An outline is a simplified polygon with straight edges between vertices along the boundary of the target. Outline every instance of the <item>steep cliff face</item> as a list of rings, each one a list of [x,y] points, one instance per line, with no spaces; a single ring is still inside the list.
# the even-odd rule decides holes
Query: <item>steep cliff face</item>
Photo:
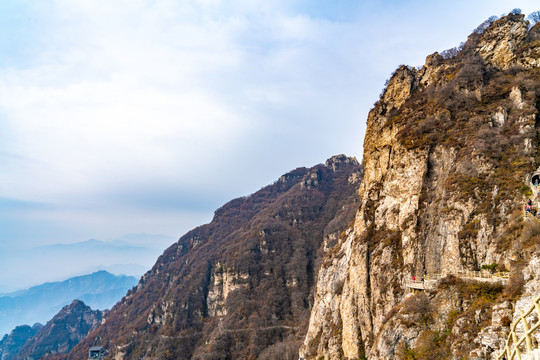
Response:
[[[103,317],[102,311],[97,310],[93,310],[82,302],[78,300],[74,300],[71,304],[66,306],[56,315],[32,337],[25,344],[14,359],[39,359],[46,355],[66,354],[79,342],[88,335],[88,333],[100,323]]]
[[[537,249],[538,240],[524,234],[534,226],[523,221],[520,215],[525,200],[532,195],[529,185],[530,176],[538,165],[538,110],[540,106],[540,24],[530,28],[521,15],[509,15],[494,22],[484,32],[472,34],[459,54],[452,58],[444,59],[436,53],[429,56],[421,70],[402,66],[392,76],[384,93],[369,115],[364,146],[364,177],[360,189],[361,206],[354,222],[321,267],[308,332],[299,355],[305,359],[360,359],[422,358],[422,348],[428,348],[439,359],[469,356],[483,359],[492,356],[499,343],[485,339],[504,336],[505,328],[499,325],[501,318],[511,319],[514,302],[519,293],[515,288],[523,266]],[[469,284],[460,279],[447,279],[432,290],[407,299],[405,282],[415,274],[417,278],[442,272],[452,273],[461,270],[479,270],[481,265],[493,264],[511,270],[514,276],[508,289],[492,283]]]
[[[339,234],[352,222],[359,205],[357,190],[362,177],[362,169],[356,160],[340,155],[310,169],[300,168],[280,177],[277,182],[248,197],[234,200],[217,210],[211,223],[197,228],[183,236],[178,242],[165,251],[151,271],[144,275],[137,287],[112,309],[106,320],[68,355],[70,359],[85,359],[89,346],[100,345],[105,346],[113,359],[232,359],[247,358],[274,359],[295,359],[306,331],[313,299],[314,284],[321,260],[325,253],[337,243]]]

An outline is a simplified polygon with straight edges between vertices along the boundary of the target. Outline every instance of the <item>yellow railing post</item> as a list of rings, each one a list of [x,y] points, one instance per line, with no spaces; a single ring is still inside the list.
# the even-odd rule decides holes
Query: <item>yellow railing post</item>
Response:
[[[526,317],[523,311],[521,310],[520,309],[521,314],[521,318],[523,323],[524,333],[525,333],[527,350],[528,353],[532,353],[532,344],[531,337],[529,332],[529,328],[527,322]]]
[[[529,356],[535,356],[537,349],[534,349],[532,339],[532,334],[540,328],[540,304],[540,295],[533,300],[533,304],[525,312],[520,310],[521,315],[514,321],[510,327],[510,333],[508,336],[503,350],[498,357],[498,360],[502,360],[504,357],[507,360],[512,360],[515,358],[521,360],[521,353],[519,348],[524,342]],[[529,314],[533,313],[535,310],[537,314],[537,321],[529,327],[526,318]],[[520,323],[521,321],[523,324],[524,335],[518,339],[516,333],[516,329]]]
[[[514,345],[514,350],[517,356],[518,360],[521,360],[521,355],[519,349],[518,341],[515,332],[515,327],[512,328],[511,333]]]

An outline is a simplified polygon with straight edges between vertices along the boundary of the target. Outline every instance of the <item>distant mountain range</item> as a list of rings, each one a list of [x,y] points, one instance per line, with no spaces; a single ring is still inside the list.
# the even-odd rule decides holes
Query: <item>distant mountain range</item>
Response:
[[[120,243],[143,246],[145,247],[163,250],[170,246],[174,242],[178,240],[178,238],[159,234],[135,233],[137,234],[128,234],[118,238],[113,241],[113,243]]]
[[[102,270],[88,275],[74,277],[61,282],[52,282],[32,287],[26,290],[22,290],[0,296],[0,335],[10,332],[16,326],[25,324],[44,323],[51,319],[63,307],[71,303],[75,298],[83,301],[94,309],[108,309],[124,296],[128,290],[137,284],[138,278],[123,275],[117,276]]]
[[[11,250],[5,253],[0,253],[0,297],[5,293],[43,283],[91,273],[100,270],[105,270],[111,273],[129,275],[139,277],[149,270],[163,251],[177,240],[172,237],[156,234],[142,234],[126,235],[112,241],[103,241],[94,239],[68,244],[54,244],[26,249]],[[35,268],[47,269],[37,274]]]

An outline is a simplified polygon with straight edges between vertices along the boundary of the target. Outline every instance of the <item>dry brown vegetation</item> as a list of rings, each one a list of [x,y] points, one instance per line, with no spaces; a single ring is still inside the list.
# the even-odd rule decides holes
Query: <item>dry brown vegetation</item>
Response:
[[[313,299],[313,293],[316,276],[323,255],[322,248],[323,239],[330,234],[339,234],[351,222],[358,207],[356,185],[347,182],[351,172],[360,170],[358,163],[338,164],[336,172],[325,166],[317,166],[311,169],[299,168],[285,175],[273,185],[264,188],[249,197],[233,200],[217,210],[211,223],[195,229],[184,236],[161,256],[152,270],[144,276],[139,289],[130,292],[111,312],[106,324],[92,334],[69,355],[75,359],[84,359],[86,348],[98,343],[115,352],[115,346],[126,344],[123,350],[128,358],[136,359],[146,355],[156,359],[291,359],[297,355],[301,340],[306,331]],[[234,284],[240,286],[228,294],[225,304],[217,305],[226,310],[226,316],[215,316],[209,311],[207,299],[213,284],[213,275],[224,273],[234,277]]]

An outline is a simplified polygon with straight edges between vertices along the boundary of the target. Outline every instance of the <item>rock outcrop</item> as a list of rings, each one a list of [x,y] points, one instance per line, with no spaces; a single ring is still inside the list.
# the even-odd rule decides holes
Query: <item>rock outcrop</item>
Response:
[[[87,336],[91,330],[101,323],[103,316],[102,311],[92,309],[79,300],[74,300],[71,304],[66,306],[44,326],[31,338],[25,344],[14,359],[39,359],[48,355],[62,354],[66,354],[78,343]]]
[[[442,272],[455,273],[461,270],[477,270],[488,264],[511,270],[516,277],[521,273],[520,264],[528,262],[538,245],[537,240],[524,240],[523,231],[532,226],[520,220],[520,211],[525,201],[532,193],[529,184],[530,174],[539,166],[537,113],[540,106],[539,24],[529,29],[522,15],[509,15],[492,23],[484,32],[472,34],[460,53],[446,60],[436,54],[429,56],[421,70],[403,66],[396,70],[381,98],[369,114],[364,149],[364,177],[360,189],[361,206],[354,223],[325,261],[319,273],[315,298],[308,333],[299,354],[302,359],[381,359],[404,358],[458,358],[471,355],[479,360],[492,357],[505,331],[498,323],[503,316],[510,320],[516,293],[491,283],[469,284],[459,279],[447,280],[439,288],[408,298],[405,284],[414,274],[417,278]],[[422,357],[424,349],[430,349],[432,357]],[[428,318],[418,315],[419,311],[427,312]]]
[[[523,20],[523,15],[516,15],[510,14],[507,17],[497,21],[486,31],[481,34],[478,42],[475,47],[475,51],[485,62],[504,70],[515,65],[520,65],[529,68],[540,66],[540,50],[537,43],[539,39],[539,35],[536,31],[530,32],[528,30],[529,23]]]
[[[0,342],[0,360],[10,360],[14,359],[21,349],[22,349],[26,342],[30,339],[41,329],[43,325],[37,323],[31,327],[27,325],[18,326],[8,335],[6,334]]]

